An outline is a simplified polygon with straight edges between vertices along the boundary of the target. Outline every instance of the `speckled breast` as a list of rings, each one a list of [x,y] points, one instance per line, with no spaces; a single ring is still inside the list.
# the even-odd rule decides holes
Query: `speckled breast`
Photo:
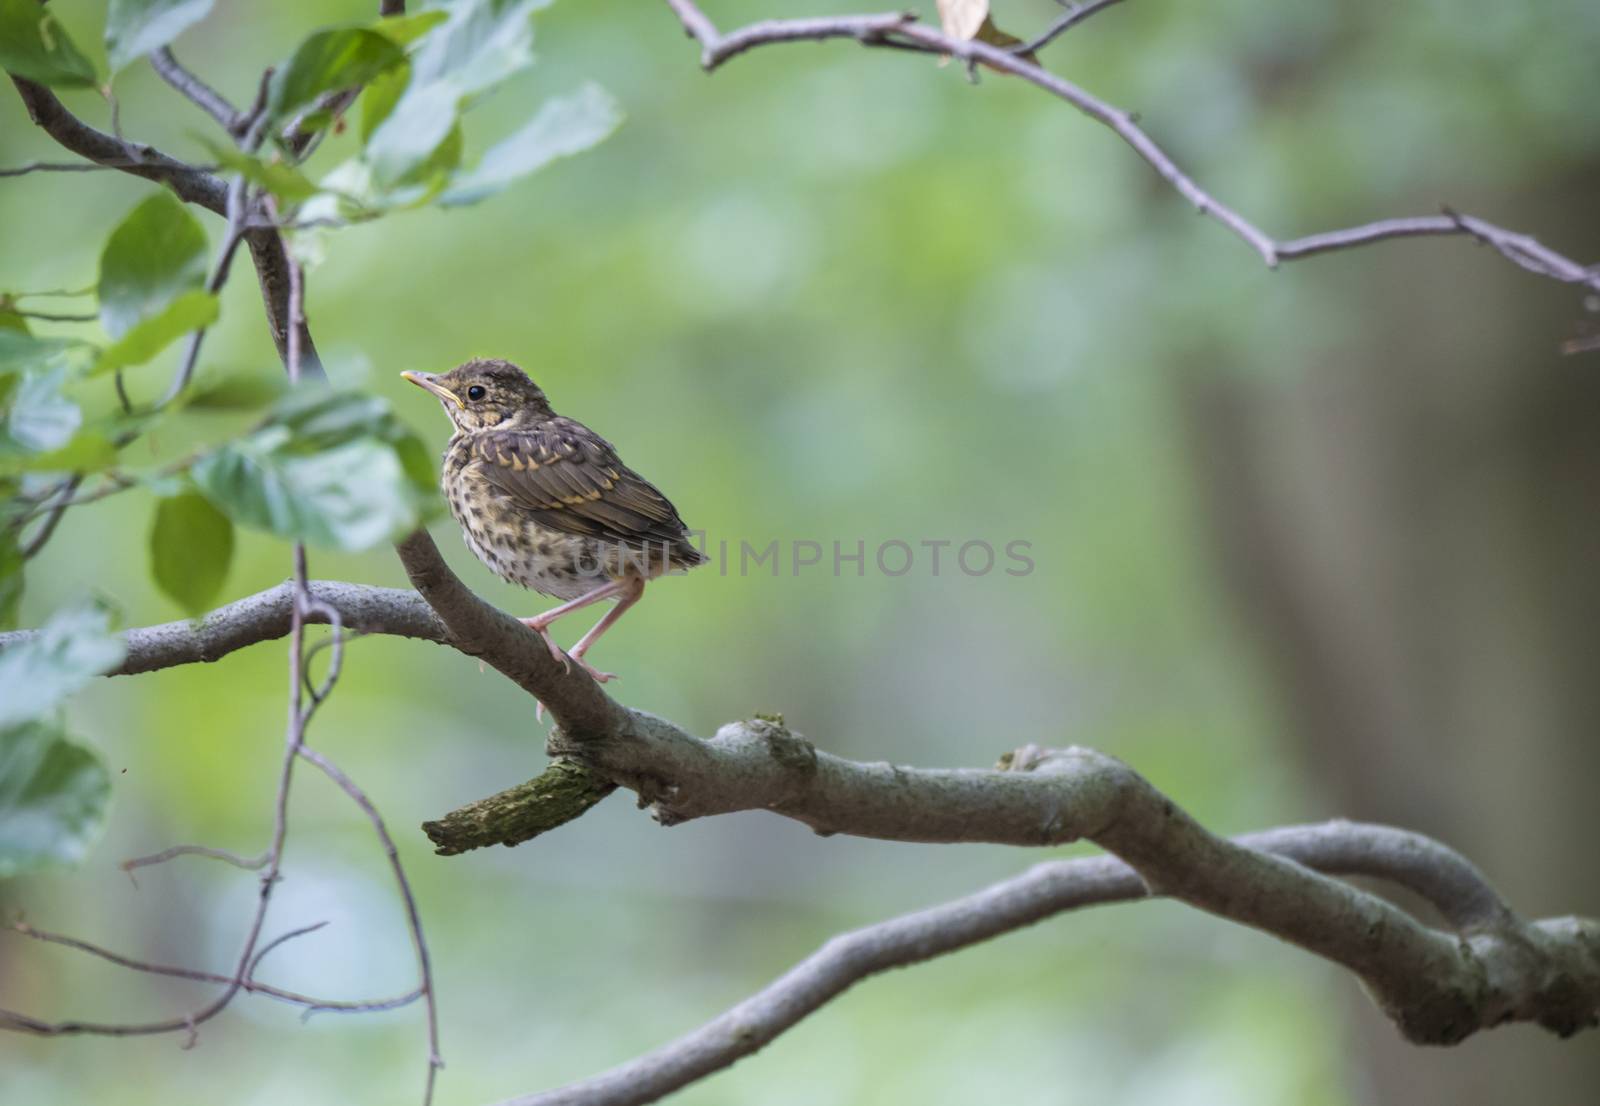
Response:
[[[541,526],[476,471],[477,464],[464,437],[453,437],[445,454],[441,485],[452,515],[461,526],[466,544],[485,565],[504,580],[562,599],[574,599],[613,579],[628,575],[657,576],[667,567],[657,550],[654,557],[601,539],[569,534]]]

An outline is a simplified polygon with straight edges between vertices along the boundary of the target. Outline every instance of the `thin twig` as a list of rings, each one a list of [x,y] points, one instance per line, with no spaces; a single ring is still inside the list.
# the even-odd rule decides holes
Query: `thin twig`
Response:
[[[97,284],[78,289],[61,289],[31,292],[20,292],[8,293],[9,298],[14,301],[31,298],[73,298],[95,294],[98,289]]]
[[[129,159],[120,163],[106,162],[97,163],[30,162],[20,166],[8,168],[0,168],[0,178],[17,177],[39,172],[92,172],[116,169],[121,169],[143,164],[143,162]]]
[[[288,328],[285,364],[290,383],[298,383],[301,378],[305,321],[303,302],[303,270],[298,262],[291,256],[288,261],[289,294],[287,320]]]
[[[424,1106],[432,1101],[438,1071],[445,1065],[440,1051],[438,1014],[430,955],[414,893],[405,872],[392,837],[374,804],[349,776],[324,755],[308,746],[301,746],[300,756],[315,765],[344,791],[368,818],[386,855],[404,904],[410,934],[419,970],[418,990],[422,995],[427,1013],[428,1050]]]
[[[159,865],[181,856],[198,856],[219,861],[247,871],[258,871],[266,865],[271,857],[264,853],[256,857],[247,858],[228,850],[207,846],[191,844],[179,844],[153,854],[128,859],[121,862],[120,867],[129,873],[139,868]]]
[[[214,296],[219,294],[227,279],[238,248],[246,233],[245,225],[248,207],[247,182],[242,174],[229,183],[226,205],[228,223],[221,250],[205,286],[205,291]],[[198,364],[198,358],[208,327],[202,325],[190,333],[183,358],[167,389],[153,409],[162,410],[178,399],[191,383]]]
[[[1047,29],[1031,41],[1006,48],[1018,55],[1032,54],[1049,44],[1062,34],[1100,12],[1123,1],[1121,0],[1093,0],[1088,3],[1071,5],[1068,10],[1054,20]]]
[[[189,1036],[185,1048],[193,1045],[199,1027],[223,1011],[245,986],[256,953],[274,886],[280,875],[283,850],[288,828],[288,797],[298,751],[304,740],[304,716],[299,677],[304,624],[295,608],[290,639],[290,694],[284,753],[275,790],[273,827],[260,878],[258,897],[235,968],[222,993],[198,1009],[178,1017],[141,1023],[106,1023],[72,1020],[51,1023],[10,1011],[0,1011],[0,1026],[44,1036],[87,1035],[122,1037],[184,1032]],[[304,548],[296,547],[297,579],[304,576]]]
[[[252,978],[267,955],[290,941],[317,931],[327,926],[328,922],[324,920],[291,929],[265,943],[256,953],[250,964],[248,975]]]
[[[74,473],[63,480],[56,486],[55,493],[61,497],[49,507],[45,520],[33,537],[21,549],[22,560],[27,560],[38,554],[49,541],[71,501],[74,493],[85,477],[80,473]]]
[[[183,967],[159,964],[132,958],[75,937],[43,931],[21,922],[12,925],[12,931],[38,940],[74,949],[130,970],[205,983],[228,984],[232,979],[228,975]],[[420,989],[390,998],[358,1000],[336,1000],[307,995],[260,982],[252,977],[245,980],[242,990],[305,1008],[306,1015],[322,1012],[349,1013],[366,1013],[390,1010],[405,1006],[421,997]],[[282,935],[266,947],[275,947],[289,937],[301,935],[324,922],[315,927],[307,927]]]
[[[60,313],[44,312],[19,308],[8,304],[0,305],[0,314],[7,314],[44,321],[61,322],[96,322],[100,316],[92,313]]]

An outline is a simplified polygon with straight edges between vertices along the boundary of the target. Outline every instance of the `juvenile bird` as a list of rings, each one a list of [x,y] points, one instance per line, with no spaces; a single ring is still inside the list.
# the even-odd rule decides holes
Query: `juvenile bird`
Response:
[[[553,658],[566,665],[569,660],[550,636],[549,625],[567,614],[611,597],[618,603],[574,645],[569,656],[601,683],[615,677],[592,666],[584,658],[588,650],[642,595],[646,582],[671,570],[691,568],[705,562],[674,506],[656,487],[623,464],[609,442],[578,421],[554,413],[543,391],[518,366],[503,360],[477,358],[442,374],[404,372],[403,378],[437,395],[455,430],[444,453],[441,487],[470,549],[501,578],[567,601],[523,622],[543,638]]]

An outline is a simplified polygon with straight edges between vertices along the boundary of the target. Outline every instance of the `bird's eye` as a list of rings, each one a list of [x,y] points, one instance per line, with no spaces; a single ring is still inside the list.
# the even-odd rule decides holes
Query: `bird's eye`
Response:
[[[480,385],[473,385],[468,388],[466,393],[469,400],[476,401],[482,400],[486,394],[486,390],[484,386]]]

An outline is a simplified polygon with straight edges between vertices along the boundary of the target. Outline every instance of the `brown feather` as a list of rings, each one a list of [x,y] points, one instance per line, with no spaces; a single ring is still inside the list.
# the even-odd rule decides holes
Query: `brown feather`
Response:
[[[472,447],[481,476],[541,525],[556,531],[635,546],[685,542],[689,534],[675,508],[659,490],[620,461],[610,443],[579,423],[559,416],[529,428],[483,432],[473,436]]]

